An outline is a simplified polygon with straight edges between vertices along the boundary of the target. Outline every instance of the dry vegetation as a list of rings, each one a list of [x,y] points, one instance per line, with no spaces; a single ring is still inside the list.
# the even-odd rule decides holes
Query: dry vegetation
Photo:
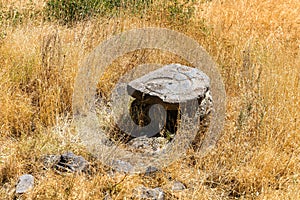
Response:
[[[0,140],[0,199],[13,199],[15,184],[19,176],[28,172],[35,176],[35,189],[28,194],[24,195],[24,199],[101,199],[108,193],[115,199],[123,199],[131,197],[133,188],[141,184],[150,187],[161,187],[165,190],[167,199],[300,199],[300,27],[300,5],[298,0],[232,0],[200,1],[187,6],[194,7],[194,12],[190,19],[180,12],[175,15],[161,8],[168,2],[163,0],[153,2],[153,6],[141,15],[121,10],[118,15],[111,17],[101,15],[70,25],[62,25],[57,22],[44,19],[43,4],[39,1],[10,1],[0,1]],[[84,57],[102,41],[115,34],[130,29],[149,26],[164,27],[182,32],[198,41],[216,61],[225,83],[227,95],[227,111],[225,128],[216,147],[203,158],[194,153],[189,153],[187,157],[152,175],[121,175],[111,176],[105,172],[106,168],[89,153],[79,142],[71,125],[72,115],[71,105],[74,81],[78,67]],[[43,170],[39,159],[42,155],[62,153],[70,150],[85,157],[92,165],[94,170],[93,175],[59,175],[50,170]],[[119,63],[119,68],[113,67],[111,72],[105,74],[104,80],[117,80],[119,72],[113,69],[126,70],[152,55],[137,53],[135,57]],[[170,191],[170,180],[179,180],[187,186],[187,190],[178,193]],[[165,63],[164,56],[157,56],[157,60]]]

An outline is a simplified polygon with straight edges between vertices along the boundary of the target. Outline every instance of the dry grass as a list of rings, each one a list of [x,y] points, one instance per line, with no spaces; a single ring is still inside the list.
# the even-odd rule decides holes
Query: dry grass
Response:
[[[300,16],[300,5],[298,0],[275,0],[253,1],[241,0],[234,1],[224,0],[222,1],[200,1],[195,6],[195,13],[190,22],[183,25],[180,20],[167,20],[164,12],[157,6],[145,17],[141,19],[125,13],[117,17],[93,19],[68,27],[44,21],[38,16],[33,19],[29,17],[21,23],[7,19],[0,21],[0,135],[0,199],[13,199],[15,183],[22,173],[31,173],[37,178],[34,190],[23,197],[30,199],[101,199],[109,192],[114,199],[130,198],[133,188],[141,184],[151,187],[161,187],[165,190],[167,199],[292,199],[300,199],[300,113]],[[87,54],[102,41],[115,34],[126,30],[148,26],[165,27],[180,31],[197,40],[210,54],[218,64],[225,82],[227,97],[227,112],[225,128],[216,147],[203,158],[191,152],[187,157],[152,175],[121,175],[110,176],[103,165],[93,158],[85,148],[79,144],[76,133],[70,125],[71,105],[74,81],[78,65]],[[39,158],[45,154],[61,153],[70,150],[87,158],[95,168],[92,176],[78,175],[58,175],[51,171],[43,171]],[[121,72],[141,62],[157,59],[161,62],[169,62],[163,55],[151,58],[152,54],[139,52],[134,59],[119,59],[102,80],[117,80]],[[19,1],[0,1],[3,11],[10,9],[28,12],[29,1]],[[170,189],[171,180],[178,180],[187,185],[189,189],[175,194]],[[33,1],[35,11],[40,11],[42,4],[37,1]],[[159,6],[164,1],[156,1]],[[105,84],[103,90],[109,90]]]

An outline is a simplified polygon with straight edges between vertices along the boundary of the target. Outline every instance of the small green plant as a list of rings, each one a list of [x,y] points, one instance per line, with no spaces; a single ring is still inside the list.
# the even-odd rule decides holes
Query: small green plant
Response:
[[[122,7],[126,9],[127,10],[128,10],[134,14],[141,14],[139,15],[143,14],[143,11],[147,10],[151,5],[153,2],[153,0],[128,0],[124,2],[126,3],[122,6]]]
[[[46,5],[45,10],[46,16],[48,16],[48,19],[52,20],[54,19],[59,21],[60,22],[65,24],[74,22],[76,21],[85,19],[90,16],[97,12],[97,11],[100,7],[100,1],[98,0],[93,1],[85,0],[49,0]]]
[[[5,17],[6,20],[10,20],[12,23],[13,24],[18,24],[22,22],[24,16],[23,15],[20,11],[13,7],[11,8],[4,13]]]
[[[49,0],[46,5],[45,10],[46,17],[50,20],[58,20],[60,23],[67,24],[86,19],[89,17],[96,15],[114,15],[122,11],[129,11],[135,13],[139,13],[141,14],[143,10],[147,8],[152,4],[152,0],[93,0],[95,1],[89,0]]]
[[[194,13],[194,8],[193,6],[194,0],[187,0],[183,3],[178,2],[178,0],[172,1],[172,5],[168,5],[167,9],[169,16],[168,14],[168,19],[171,21],[177,21],[181,23],[182,24],[184,24],[190,20]]]
[[[3,15],[2,6],[0,2],[0,26],[2,23],[3,19]]]

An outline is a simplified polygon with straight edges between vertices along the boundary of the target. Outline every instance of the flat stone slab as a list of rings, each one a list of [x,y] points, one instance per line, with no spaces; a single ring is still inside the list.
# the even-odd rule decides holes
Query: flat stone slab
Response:
[[[149,73],[141,77],[130,82],[127,86],[127,90],[128,94],[135,98],[139,100],[144,100],[148,99],[150,104],[156,103],[161,100],[166,103],[175,104],[185,102],[196,99],[203,98],[205,94],[209,89],[210,85],[210,80],[208,76],[204,73],[198,69],[178,64],[170,64]],[[145,98],[145,95],[147,95],[153,98]]]

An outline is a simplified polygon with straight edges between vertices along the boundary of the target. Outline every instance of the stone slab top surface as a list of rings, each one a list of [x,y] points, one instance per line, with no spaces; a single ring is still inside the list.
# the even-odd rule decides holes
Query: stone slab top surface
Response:
[[[127,93],[133,97],[141,100],[145,95],[149,97],[157,97],[166,103],[177,103],[186,102],[190,100],[197,99],[204,96],[209,89],[210,85],[210,80],[208,76],[204,73],[198,69],[186,66],[179,64],[170,64],[149,73],[128,83],[127,88]]]

